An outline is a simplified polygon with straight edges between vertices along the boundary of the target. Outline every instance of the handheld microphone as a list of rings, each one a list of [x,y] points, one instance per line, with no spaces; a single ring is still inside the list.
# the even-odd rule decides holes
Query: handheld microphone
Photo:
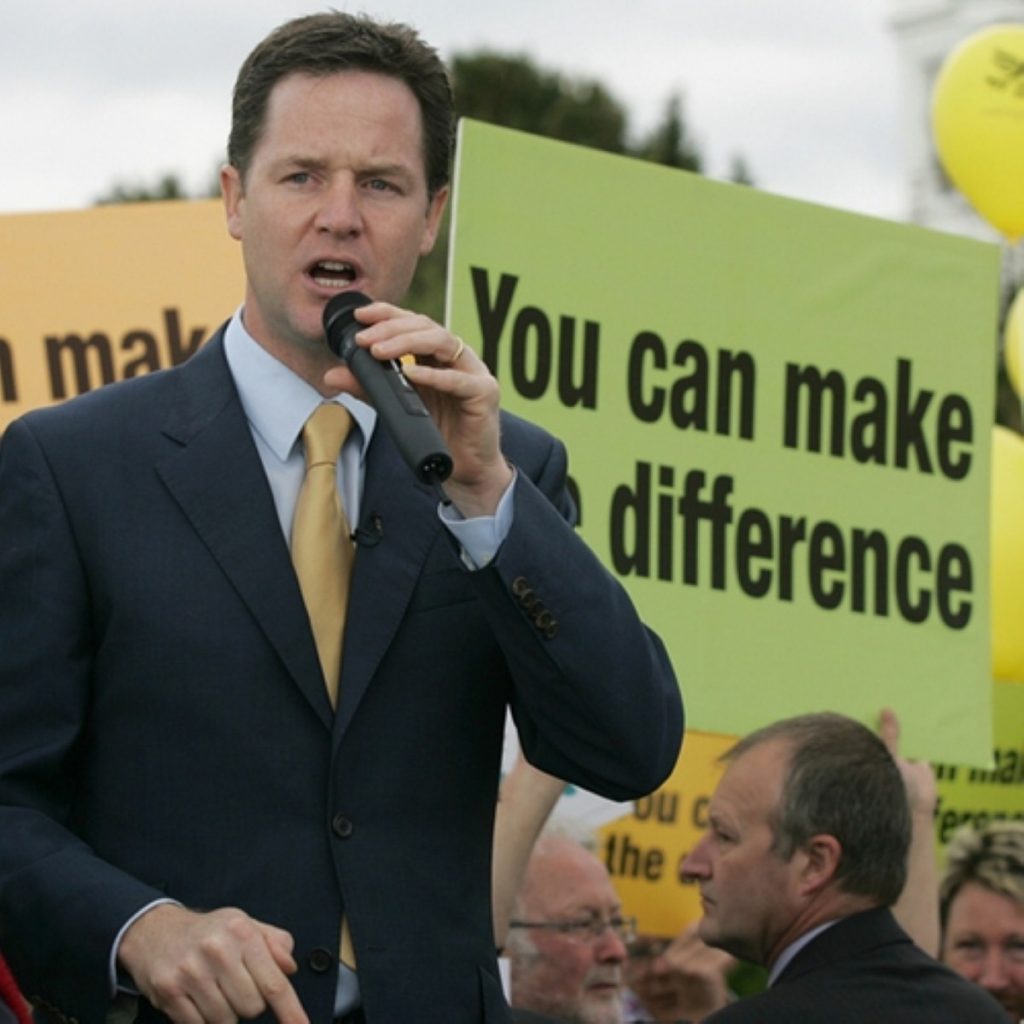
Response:
[[[355,334],[364,327],[354,318],[354,310],[373,301],[360,292],[351,291],[338,294],[327,303],[322,317],[329,348],[347,363],[407,463],[419,480],[427,484],[437,485],[448,478],[453,468],[453,462],[445,443],[421,398],[401,371],[401,364],[398,360],[381,361],[355,342]]]

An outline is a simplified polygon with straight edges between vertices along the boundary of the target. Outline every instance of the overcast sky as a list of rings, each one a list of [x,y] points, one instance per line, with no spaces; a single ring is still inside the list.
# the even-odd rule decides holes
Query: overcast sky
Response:
[[[479,0],[336,0],[334,6],[410,22],[446,56],[480,47],[529,54],[547,68],[600,79],[626,108],[632,127],[645,130],[658,120],[672,91],[684,92],[686,117],[714,176],[726,176],[733,154],[744,155],[760,189],[868,214],[903,219],[907,197],[896,46],[889,24],[889,0],[546,0]],[[153,184],[163,172],[177,172],[191,191],[205,188],[222,158],[229,121],[229,97],[237,67],[254,44],[283,19],[324,8],[289,0],[34,0],[30,3],[5,3],[0,30],[0,213],[86,207],[116,182]]]

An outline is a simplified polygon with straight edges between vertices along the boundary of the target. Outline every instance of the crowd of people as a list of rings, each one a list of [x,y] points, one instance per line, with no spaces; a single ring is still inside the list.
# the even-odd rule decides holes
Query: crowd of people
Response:
[[[878,734],[844,716],[816,713],[772,724],[741,740],[725,757],[727,767],[711,802],[709,827],[682,867],[700,887],[704,917],[675,937],[637,936],[604,866],[582,840],[554,828],[542,834],[530,859],[514,909],[508,946],[514,1019],[577,1024],[716,1022],[848,1021],[1017,1024],[1024,1019],[1024,823],[1006,821],[960,832],[949,847],[946,872],[937,886],[933,815],[936,788],[930,767],[899,758],[897,720],[886,711]],[[741,998],[730,990],[730,974],[740,961],[762,965],[768,971],[764,991]]]
[[[237,76],[222,187],[228,232],[242,245],[244,303],[185,365],[122,382],[13,422],[0,443],[0,928],[0,1024],[30,1019],[7,965],[30,998],[36,1024],[273,1019],[282,1024],[496,1024],[509,1020],[494,947],[506,958],[515,1020],[597,1024],[654,1021],[1006,1024],[1024,1013],[1021,827],[999,826],[954,844],[940,902],[927,880],[931,822],[927,773],[900,761],[873,731],[841,715],[813,714],[769,725],[734,746],[710,806],[710,826],[683,866],[702,894],[703,919],[677,936],[639,935],[602,861],[575,837],[542,830],[564,780],[618,801],[652,793],[674,768],[684,728],[681,692],[662,641],[643,624],[628,594],[578,535],[562,443],[500,408],[498,384],[481,358],[445,327],[401,305],[419,258],[432,248],[448,198],[453,114],[450,80],[437,54],[407,27],[333,11],[285,23],[254,48]],[[453,467],[445,480],[418,480],[354,374],[324,343],[324,306],[353,289],[373,298],[356,310],[351,342],[394,370],[399,359],[440,429]],[[768,969],[766,989],[737,998],[728,973],[740,959]],[[507,710],[511,709],[525,757],[498,787]]]
[[[516,1024],[675,1024],[741,1021],[962,1021],[1019,1024],[1024,1020],[1024,822],[996,821],[979,830],[966,826],[949,843],[944,871],[937,885],[932,815],[916,812],[934,805],[934,777],[929,768],[899,758],[894,717],[887,713],[881,722],[887,748],[860,725],[837,715],[811,715],[770,725],[743,740],[726,755],[728,767],[714,796],[708,831],[686,861],[684,870],[701,888],[705,916],[675,936],[640,935],[589,835],[547,819],[564,784],[519,760],[504,781],[495,837],[494,896],[495,935],[509,966],[509,999]],[[29,1008],[0,956],[0,1023],[30,1024]],[[741,999],[729,988],[732,972],[744,959],[769,969],[766,992]]]

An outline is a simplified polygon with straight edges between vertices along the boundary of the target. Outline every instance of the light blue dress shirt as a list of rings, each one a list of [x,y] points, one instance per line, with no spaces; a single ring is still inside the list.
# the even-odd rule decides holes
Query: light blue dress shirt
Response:
[[[291,527],[305,471],[305,459],[300,437],[305,423],[316,407],[327,400],[313,387],[265,350],[246,330],[241,308],[231,319],[224,334],[224,353],[265,472],[285,540],[290,545]],[[514,479],[500,500],[495,516],[464,519],[453,506],[438,505],[438,516],[460,545],[463,562],[471,569],[483,568],[492,560],[512,525]],[[367,451],[378,422],[375,409],[351,395],[343,393],[334,398],[350,412],[355,426],[348,435],[339,459],[338,484],[349,524],[354,530],[358,525]],[[358,974],[341,964],[334,1012],[339,1016],[359,1005]],[[116,938],[111,951],[110,970],[113,992],[136,994],[128,985],[119,985],[115,958],[124,932],[143,914],[161,903],[176,903],[168,899],[148,904],[126,922]]]

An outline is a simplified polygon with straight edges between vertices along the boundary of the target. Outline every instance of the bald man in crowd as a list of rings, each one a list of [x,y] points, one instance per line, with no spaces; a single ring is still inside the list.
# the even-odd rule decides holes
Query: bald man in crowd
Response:
[[[623,969],[635,922],[623,916],[621,904],[604,864],[576,838],[554,829],[540,835],[528,863],[510,921],[506,953],[510,961],[511,1003],[515,1019],[523,1023],[545,1018],[567,1024],[622,1024],[624,988]]]

